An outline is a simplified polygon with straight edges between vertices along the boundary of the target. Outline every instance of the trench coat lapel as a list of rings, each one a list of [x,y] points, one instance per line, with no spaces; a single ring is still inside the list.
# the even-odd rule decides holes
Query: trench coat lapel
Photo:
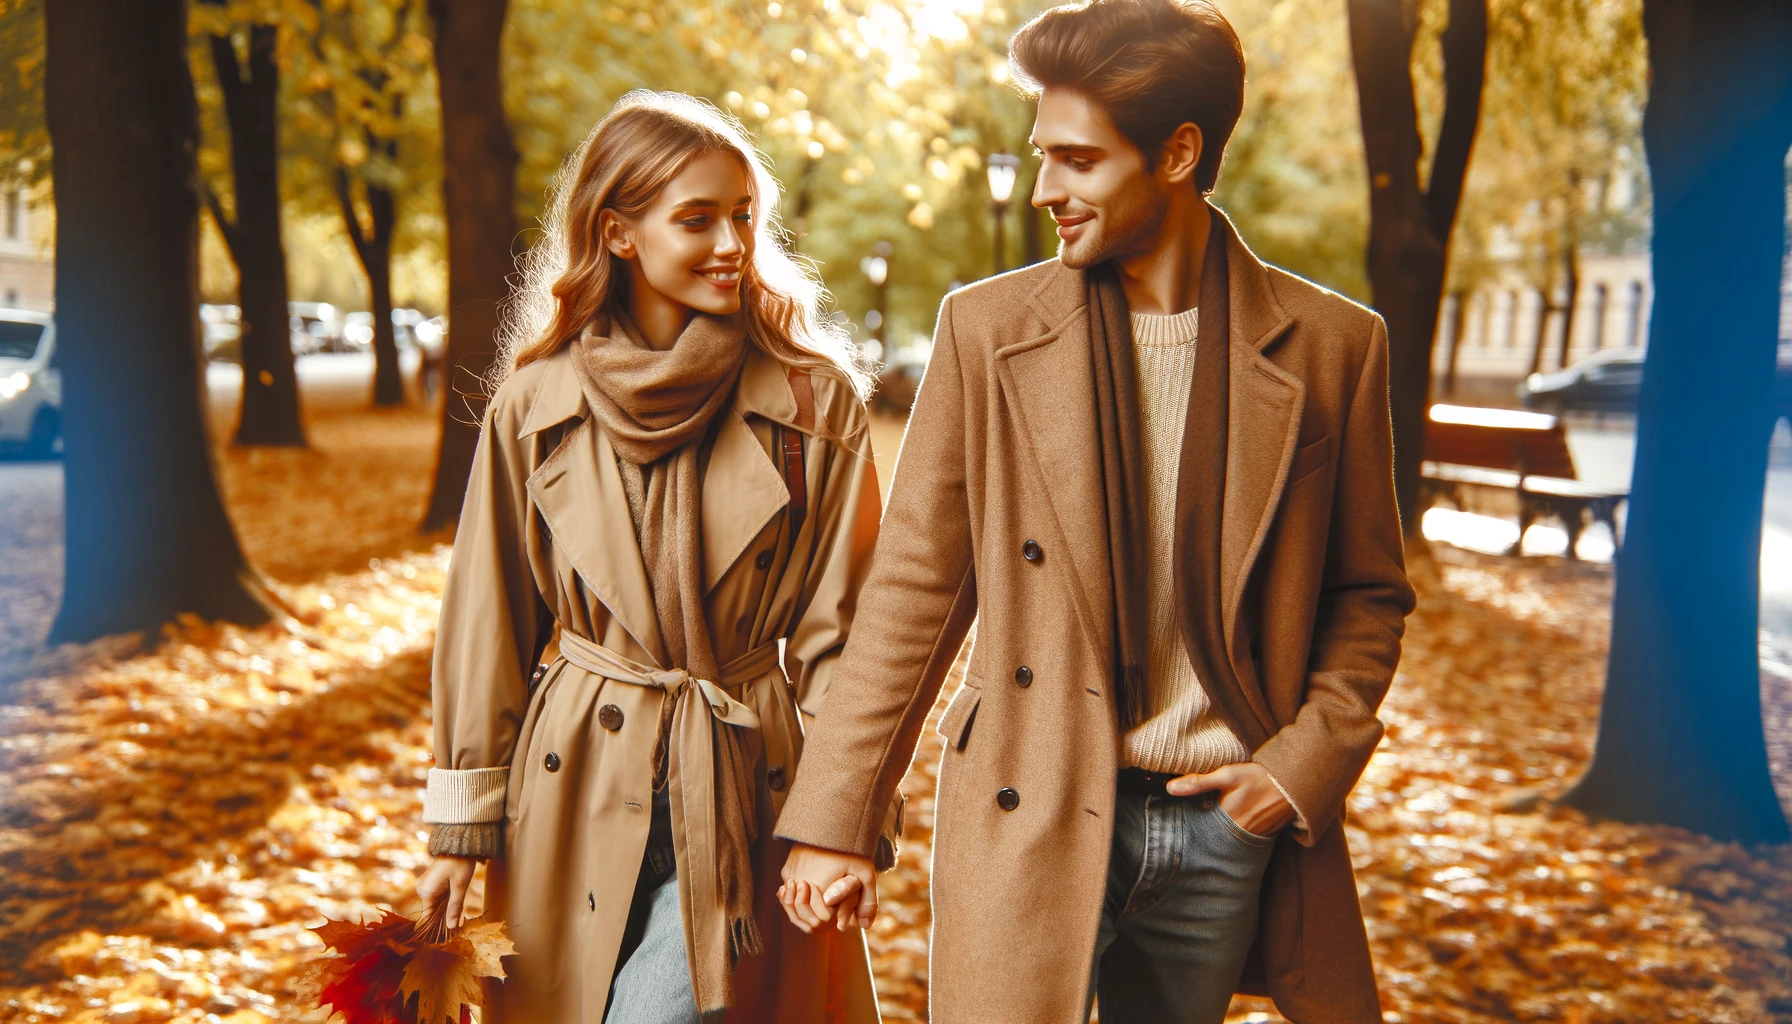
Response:
[[[1265,266],[1250,252],[1221,213],[1219,221],[1226,233],[1230,289],[1227,459],[1221,533],[1221,616],[1228,652],[1245,697],[1269,734],[1276,728],[1255,675],[1255,668],[1237,631],[1244,589],[1256,558],[1270,530],[1296,446],[1306,391],[1301,381],[1269,360],[1263,353],[1295,322],[1276,299]]]
[[[1077,613],[1098,649],[1105,652],[1111,641],[1112,584],[1107,559],[1105,509],[1096,425],[1096,413],[1083,273],[1059,265],[1029,299],[1039,332],[1028,340],[996,350],[995,363],[1003,394],[1020,422],[1016,434],[1029,449],[1027,456],[1035,461],[1062,541],[1061,550],[1048,550],[1046,558],[1065,557],[1071,564]],[[1025,538],[1014,538],[1015,554]]]
[[[579,575],[627,631],[663,665],[665,654],[651,593],[614,449],[589,415],[570,366],[546,376],[520,436],[526,436],[575,417],[581,418],[552,453],[528,478],[526,486],[556,544]]]
[[[715,587],[777,514],[789,504],[790,494],[781,471],[755,435],[746,418],[752,414],[796,430],[798,408],[783,364],[757,349],[750,349],[731,407],[718,414],[721,419],[705,472],[701,505],[704,584],[706,593]]]

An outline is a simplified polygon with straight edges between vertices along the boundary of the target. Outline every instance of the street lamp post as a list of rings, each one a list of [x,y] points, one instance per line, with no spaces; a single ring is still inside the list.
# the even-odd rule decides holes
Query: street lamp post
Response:
[[[1005,268],[1005,213],[1013,191],[1020,162],[1018,157],[1005,153],[994,153],[987,158],[987,177],[994,210],[993,257],[994,272],[1000,274]]]

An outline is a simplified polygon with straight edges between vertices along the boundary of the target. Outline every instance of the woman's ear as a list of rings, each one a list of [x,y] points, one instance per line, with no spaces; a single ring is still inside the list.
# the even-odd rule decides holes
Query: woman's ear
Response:
[[[623,220],[613,210],[605,209],[599,213],[599,234],[601,242],[610,253],[621,259],[635,259],[636,251],[634,241]]]

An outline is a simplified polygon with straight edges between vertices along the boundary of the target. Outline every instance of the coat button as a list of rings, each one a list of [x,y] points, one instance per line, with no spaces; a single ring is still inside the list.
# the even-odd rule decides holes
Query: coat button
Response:
[[[607,704],[600,708],[598,717],[600,725],[607,730],[614,732],[620,729],[624,721],[624,714],[618,706],[613,704]]]
[[[1022,549],[1023,556],[1027,561],[1037,563],[1043,558],[1043,549],[1035,540],[1029,539],[1024,542]]]
[[[781,766],[771,766],[767,772],[767,783],[770,789],[776,792],[782,792],[786,785],[785,769]]]
[[[1017,791],[1012,788],[1003,787],[996,795],[996,801],[999,807],[1006,811],[1011,811],[1017,808],[1020,801],[1020,796]]]
[[[774,556],[772,552],[768,550],[760,553],[755,560],[755,565],[758,570],[768,570],[773,564]]]
[[[556,772],[560,769],[561,760],[557,753],[549,752],[544,756],[544,767],[549,772]]]
[[[1014,676],[1016,684],[1022,688],[1026,688],[1030,686],[1033,680],[1033,671],[1028,667],[1024,665],[1016,669]]]

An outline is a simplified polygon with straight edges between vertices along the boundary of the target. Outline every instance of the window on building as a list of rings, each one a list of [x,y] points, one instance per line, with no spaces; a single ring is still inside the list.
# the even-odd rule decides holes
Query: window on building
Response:
[[[1641,330],[1644,307],[1644,296],[1645,290],[1643,281],[1632,281],[1630,288],[1630,307],[1626,346],[1633,348],[1641,343]]]
[[[1597,283],[1593,291],[1592,314],[1592,351],[1601,351],[1605,346],[1605,332],[1608,301],[1608,286],[1604,283]]]
[[[16,307],[18,304],[18,293],[16,289],[7,289],[5,293],[4,304],[7,307]]]
[[[10,240],[16,240],[21,237],[22,231],[23,210],[21,192],[17,189],[8,189],[5,196],[5,237]]]

